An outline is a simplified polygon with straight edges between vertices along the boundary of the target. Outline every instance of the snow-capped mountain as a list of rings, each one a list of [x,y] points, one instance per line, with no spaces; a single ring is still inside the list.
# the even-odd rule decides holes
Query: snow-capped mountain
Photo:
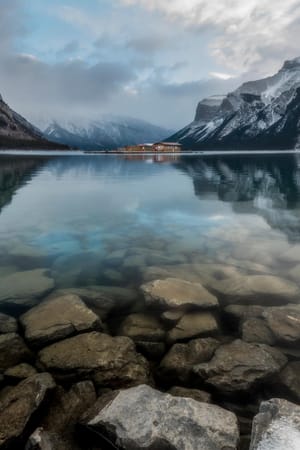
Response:
[[[115,149],[122,146],[136,144],[146,142],[154,142],[165,138],[170,134],[170,130],[162,128],[141,120],[131,118],[112,116],[104,116],[98,119],[75,118],[60,120],[45,120],[42,122],[36,122],[36,125],[40,128],[47,139],[81,149]]]
[[[48,141],[44,138],[41,132],[35,127],[20,115],[14,111],[5,103],[0,94],[0,148],[37,148],[46,149],[57,148],[58,145]]]
[[[278,73],[273,76],[259,80],[245,83],[236,90],[226,96],[215,96],[202,100],[198,105],[194,121],[171,137],[171,141],[175,140],[179,141],[187,148],[216,149],[230,149],[234,150],[245,149],[292,149],[300,146],[300,57],[290,61],[286,61]]]

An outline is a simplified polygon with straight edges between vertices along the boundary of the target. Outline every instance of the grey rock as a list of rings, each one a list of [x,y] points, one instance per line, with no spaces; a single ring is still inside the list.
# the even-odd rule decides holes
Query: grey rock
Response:
[[[4,372],[5,377],[9,378],[11,380],[16,381],[20,381],[29,377],[36,374],[37,372],[35,368],[29,364],[27,363],[21,363],[13,367],[11,367]]]
[[[173,345],[161,362],[158,369],[158,374],[160,378],[169,383],[178,383],[189,384],[193,373],[193,366],[205,362],[210,361],[216,350],[220,345],[220,342],[212,338],[207,338],[205,339],[198,339],[192,340],[186,344],[178,343]]]
[[[168,311],[164,311],[161,315],[161,320],[168,325],[174,326],[181,319],[184,314],[184,311],[172,310],[166,310]]]
[[[269,308],[265,311],[264,316],[269,327],[278,342],[288,345],[298,345],[300,342],[300,305],[298,304],[296,305],[288,305],[283,307],[279,307]]]
[[[211,394],[207,392],[197,389],[191,389],[182,387],[174,386],[168,392],[169,394],[174,396],[179,397],[191,398],[199,402],[206,403],[211,403]]]
[[[147,361],[139,354],[135,350],[135,346],[133,341],[127,337],[112,337],[103,333],[91,332],[72,337],[53,344],[43,349],[39,353],[39,357],[41,364],[55,376],[55,378],[65,380],[84,379],[88,376],[99,386],[116,388],[121,387],[126,387],[146,382],[148,381],[149,371],[149,367]]]
[[[106,398],[100,398],[92,408],[82,417],[81,422],[91,430],[105,434],[112,442],[126,450],[154,449],[165,450],[195,450],[199,449],[230,450],[237,450],[239,435],[237,420],[235,415],[217,406],[199,402],[189,398],[175,397],[155,390],[148,386],[142,385],[130,389],[109,394]],[[101,439],[97,442],[101,444]]]
[[[184,310],[194,308],[201,309],[216,308],[218,305],[218,301],[216,297],[209,292],[199,283],[195,283],[175,278],[168,278],[163,280],[156,280],[142,285],[141,289],[145,297],[146,303],[151,306],[161,307],[165,308],[182,309]]]
[[[244,321],[242,325],[242,339],[247,342],[260,343],[270,345],[274,345],[276,341],[273,334],[269,328],[265,320],[257,318],[249,318]]]
[[[286,357],[280,352],[273,348],[263,344],[250,344],[237,339],[231,343],[220,346],[216,351],[211,361],[194,366],[194,372],[199,378],[200,383],[204,381],[208,384],[211,385],[224,394],[231,394],[237,392],[248,391],[260,384],[269,380],[273,375],[278,374],[287,362]]]
[[[127,336],[136,341],[148,341],[157,342],[165,340],[165,331],[158,319],[154,316],[150,314],[138,313],[128,315],[125,319],[121,324],[118,331],[118,335]]]
[[[287,394],[300,403],[300,361],[291,361],[287,365],[280,374],[277,380],[276,380],[279,384],[280,388],[284,390]]]
[[[31,306],[35,304],[36,300],[45,296],[54,288],[54,280],[47,275],[47,269],[36,269],[34,270],[19,272],[6,276],[1,279],[0,290],[0,303],[7,305],[22,305]]]
[[[210,312],[193,312],[184,315],[179,321],[174,328],[169,331],[167,335],[167,342],[172,343],[179,341],[184,341],[195,338],[200,337],[213,336],[219,334],[219,328],[218,323],[214,315]]]
[[[0,335],[0,372],[5,370],[22,362],[28,361],[32,358],[32,354],[21,337],[15,333],[9,333]]]
[[[298,450],[300,443],[300,406],[282,399],[272,399],[261,404],[259,412],[255,417],[253,423],[250,450],[279,449]]]
[[[23,381],[13,388],[7,391],[0,401],[0,449],[13,449],[22,448],[21,442],[24,436],[28,433],[30,424],[30,419],[39,409],[47,398],[50,391],[54,389],[55,385],[54,381],[48,373],[41,373],[30,377]]]
[[[17,328],[18,328],[16,319],[15,318],[0,312],[0,334],[5,333],[13,333],[17,332]]]
[[[25,331],[25,339],[32,345],[40,347],[55,341],[60,340],[74,334],[85,331],[101,330],[101,321],[97,315],[87,307],[79,297],[73,294],[50,299],[45,301],[28,311],[20,317],[20,321]]]

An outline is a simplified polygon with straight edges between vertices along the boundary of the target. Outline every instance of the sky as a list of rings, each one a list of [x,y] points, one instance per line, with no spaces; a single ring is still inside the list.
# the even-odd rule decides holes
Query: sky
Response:
[[[300,56],[300,0],[90,0],[0,0],[0,92],[5,101],[17,111],[38,125],[51,119],[79,117],[95,119],[105,114],[140,118],[175,131],[193,120],[198,101],[210,95],[228,93],[247,80],[261,78],[276,72],[282,65],[284,60]]]

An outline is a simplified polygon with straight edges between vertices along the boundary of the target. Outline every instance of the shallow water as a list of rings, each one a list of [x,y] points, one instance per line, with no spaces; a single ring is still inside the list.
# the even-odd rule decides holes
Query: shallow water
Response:
[[[143,279],[149,279],[149,269],[171,267],[182,276],[191,272],[192,265],[201,278],[204,263],[211,267],[217,263],[222,275],[222,267],[233,267],[244,273],[275,273],[298,282],[293,270],[300,262],[300,161],[296,155],[239,155],[217,156],[151,157],[97,156],[59,156],[53,157],[31,156],[0,156],[0,276],[19,271],[40,268],[48,268],[58,288],[92,285],[112,285],[138,287]]]

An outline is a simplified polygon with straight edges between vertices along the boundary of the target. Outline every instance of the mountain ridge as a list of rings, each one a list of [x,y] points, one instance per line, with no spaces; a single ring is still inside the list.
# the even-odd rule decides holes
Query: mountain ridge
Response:
[[[198,149],[250,150],[261,149],[292,149],[300,147],[300,57],[293,60],[286,61],[281,68],[275,75],[260,80],[245,82],[238,88],[224,97],[220,96],[214,96],[201,100],[198,105],[194,121],[167,139],[171,141],[178,140],[185,148]]]

